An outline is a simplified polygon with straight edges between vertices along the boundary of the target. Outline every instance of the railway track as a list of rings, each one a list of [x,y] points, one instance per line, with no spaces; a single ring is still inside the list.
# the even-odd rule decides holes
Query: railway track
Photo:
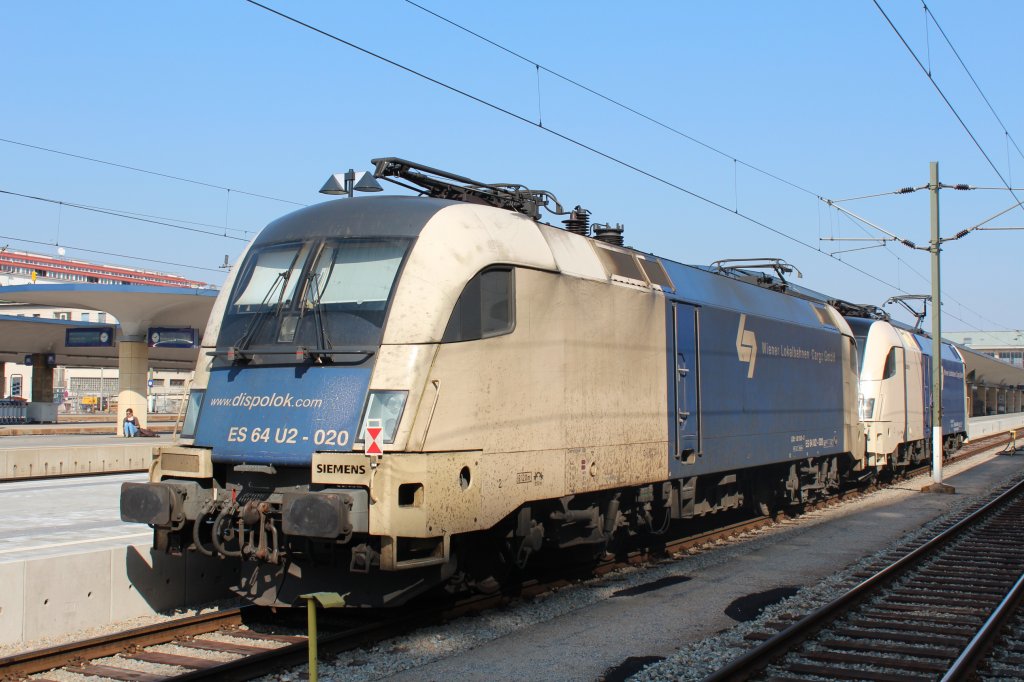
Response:
[[[1022,623],[1016,612],[1024,587],[1024,482],[1021,482],[839,597],[778,632],[754,635],[764,641],[708,678],[706,682],[758,679],[795,681],[820,678],[876,681],[880,682],[969,679],[980,669],[1014,670],[1013,678],[1020,678],[1024,653],[1020,644],[1024,629],[999,640],[1005,622]]]
[[[81,675],[145,682],[168,680],[245,680],[275,671],[306,664],[308,657],[308,640],[302,633],[305,615],[301,608],[292,613],[293,634],[273,633],[290,620],[256,607],[244,607],[177,620],[0,659],[0,680],[14,680],[60,668]],[[493,608],[510,600],[505,595],[474,597],[444,608],[427,607],[414,611],[404,610],[400,618],[390,612],[360,611],[358,618],[338,612],[325,612],[317,647],[322,658],[359,647],[365,647],[412,630],[466,614]],[[669,555],[739,535],[777,522],[769,517],[755,517],[669,541],[657,552],[637,551],[622,559],[608,559],[588,568],[588,573],[600,575],[629,564],[643,563],[658,555]],[[537,595],[574,581],[562,574],[525,582],[517,596]],[[955,459],[964,459],[999,444],[999,434],[966,446]],[[807,510],[842,503],[842,498],[835,498],[807,506]],[[220,658],[229,660],[211,660],[210,655]],[[32,678],[46,681],[46,676]],[[846,499],[860,494],[847,494]]]

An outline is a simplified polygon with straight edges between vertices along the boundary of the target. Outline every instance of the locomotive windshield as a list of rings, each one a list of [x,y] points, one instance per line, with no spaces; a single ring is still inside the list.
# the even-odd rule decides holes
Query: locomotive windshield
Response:
[[[274,354],[302,347],[313,350],[373,350],[380,342],[387,308],[398,272],[411,240],[394,238],[347,238],[312,242],[268,245],[249,254],[226,312],[217,346]]]
[[[294,275],[299,254],[299,247],[293,245],[266,249],[256,254],[246,286],[234,301],[234,307],[241,312],[257,312],[271,302],[275,305],[290,301],[293,296],[295,286],[299,278]]]

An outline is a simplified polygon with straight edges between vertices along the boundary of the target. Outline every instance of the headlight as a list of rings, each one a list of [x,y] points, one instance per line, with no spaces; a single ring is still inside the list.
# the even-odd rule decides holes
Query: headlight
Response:
[[[359,441],[365,441],[365,426],[368,420],[379,420],[383,428],[382,441],[389,444],[394,442],[395,436],[408,396],[408,391],[389,391],[371,390],[368,394],[366,406],[363,417],[360,423],[360,430]]]
[[[865,399],[862,395],[859,399],[859,419],[864,420],[870,420],[872,417],[875,404],[875,398]]]

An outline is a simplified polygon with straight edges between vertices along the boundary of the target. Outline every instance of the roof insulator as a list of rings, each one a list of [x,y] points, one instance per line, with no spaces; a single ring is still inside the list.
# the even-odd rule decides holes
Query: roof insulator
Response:
[[[623,236],[624,228],[622,224],[616,224],[614,227],[609,224],[593,224],[593,234],[595,239],[618,246],[624,246]]]
[[[568,219],[562,221],[567,231],[584,236],[589,236],[590,230],[589,218],[591,212],[577,205],[572,211]]]

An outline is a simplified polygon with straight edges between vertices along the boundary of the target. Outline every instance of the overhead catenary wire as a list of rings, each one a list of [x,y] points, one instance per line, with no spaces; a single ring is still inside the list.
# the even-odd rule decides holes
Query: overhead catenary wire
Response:
[[[412,0],[403,0],[408,4],[519,59],[535,68],[538,74],[538,113],[540,107],[539,74],[542,70],[593,95],[724,157],[732,161],[734,166],[734,191],[735,203],[732,211],[738,215],[738,180],[736,176],[736,167],[741,165],[815,197],[829,205],[846,201],[908,193],[928,188],[927,186],[902,188],[896,191],[829,201],[824,200],[811,190],[743,161],[728,153],[702,141],[646,114],[641,111],[546,66],[459,23]],[[885,241],[905,241],[894,236],[877,244],[924,281],[929,280],[897,254],[892,252]],[[862,248],[837,251],[825,254],[834,257],[839,254],[865,250],[876,247]],[[973,325],[947,312],[945,313],[969,326]],[[861,270],[840,259],[836,259],[857,270]],[[903,291],[897,282],[896,290]],[[952,296],[948,296],[952,301],[956,302]],[[964,189],[958,185],[955,189]]]
[[[806,242],[741,211],[736,210],[662,177],[547,126],[542,126],[528,118],[438,79],[423,73],[311,24],[255,0],[244,0],[249,4],[320,35],[431,83],[549,134],[663,185],[731,214],[824,256],[828,257],[885,286],[904,293],[908,293],[884,279],[857,266],[837,258]],[[798,188],[816,196],[813,192]]]
[[[229,235],[217,232],[213,232],[145,217],[139,217],[143,214],[135,214],[80,204],[0,189],[0,194],[18,197],[97,213],[152,224],[159,225],[191,232],[239,241],[248,242],[247,238]]]
[[[992,114],[1001,127],[1007,139],[1016,149],[1019,155],[1024,159],[1024,153],[1013,138],[988,98],[983,91],[950,39],[942,28],[934,14],[924,1],[922,0],[922,6],[927,16],[929,16],[975,87]]]
[[[636,166],[557,131],[486,100],[395,61],[322,29],[254,0],[245,0],[250,4],[300,26],[358,51],[459,95],[539,129],[671,188],[675,189],[722,210],[729,212],[745,220],[836,261],[878,283],[902,293],[911,293],[865,270],[771,226],[751,216],[729,207],[642,169]],[[797,188],[822,200],[820,196],[802,187]],[[969,326],[973,325],[958,317],[949,315]],[[531,64],[538,66],[535,62],[513,53]],[[735,158],[717,150],[713,150],[730,158]],[[550,72],[555,76],[563,78],[560,74]],[[693,140],[699,144],[706,145],[698,140]],[[898,262],[904,262],[897,255]],[[596,96],[605,97],[595,92]],[[508,49],[494,44],[502,49]],[[678,133],[688,138],[684,133]],[[784,183],[791,184],[779,178]]]
[[[889,237],[844,238],[829,238],[821,237],[821,241],[866,241],[879,241],[878,245],[874,247],[851,249],[831,252],[835,254],[847,253],[881,247],[886,249],[897,261],[924,282],[929,283],[930,279],[897,254],[892,252],[887,242],[900,240]],[[944,307],[942,313],[952,319],[957,320],[972,331],[985,335],[993,339],[998,339],[990,332],[994,330],[985,330],[957,315]],[[834,207],[838,215],[842,216],[858,227],[866,234],[870,234],[861,222],[859,217],[849,212],[841,212],[838,207]],[[981,320],[997,328],[995,331],[1006,330],[1010,329],[971,310]],[[963,309],[965,307],[963,303],[943,290],[942,296]],[[902,288],[902,284],[898,282],[896,289],[905,293],[909,293]]]
[[[887,237],[880,237],[874,238],[868,237],[867,239],[875,239],[881,242],[880,246],[884,248],[902,265],[926,284],[930,283],[930,278],[921,272],[897,254],[892,252],[887,242],[892,241],[898,241]],[[948,309],[944,309],[943,314],[962,323],[973,331],[988,335],[995,340],[989,331],[984,330],[963,318],[953,313]],[[867,229],[856,219],[846,213],[836,211],[867,234]],[[943,298],[960,306],[962,310],[967,306],[946,291],[942,291]],[[1001,330],[1006,330],[1007,328],[971,310],[981,320]],[[822,238],[828,241],[834,240]]]
[[[90,209],[114,211],[126,217],[137,217],[150,218],[188,225],[194,225],[204,227],[208,227],[220,230],[219,236],[224,236],[223,230],[240,233],[250,239],[254,232],[245,228],[229,227],[225,228],[223,224],[216,224],[208,223],[152,214],[131,211],[124,209],[114,209],[86,204],[79,204],[78,206],[83,208]]]
[[[858,200],[911,193],[923,189],[927,189],[927,185],[916,187],[905,187],[898,190],[845,198],[839,199],[828,199],[819,196],[818,198],[830,205]]]
[[[815,192],[794,182],[781,177],[769,171],[744,161],[729,153],[680,130],[639,110],[555,70],[545,66],[459,23],[412,0],[403,0],[408,4],[511,55],[536,68],[537,72],[544,71],[557,78],[643,119],[663,129],[688,140],[724,158],[809,195],[816,196]]]
[[[820,197],[822,203],[827,204],[867,233],[866,225],[888,236],[875,238],[888,252],[889,248],[886,242],[895,241],[916,250],[929,250],[929,247],[919,247],[911,241],[904,239],[847,209],[834,205],[834,202]],[[1000,229],[1009,229],[1020,230],[1024,228],[986,228],[982,226],[1020,206],[1019,202],[966,229],[962,230],[952,237],[943,239],[942,242],[960,239],[975,230]],[[943,314],[959,321],[976,331],[985,334],[989,333],[947,310],[943,310]],[[895,258],[923,281],[928,284],[931,280],[897,255],[892,254]],[[895,192],[885,192],[870,196],[884,196],[898,194],[903,194],[923,188],[904,188]],[[981,320],[1003,330],[1007,328],[975,312],[974,314]],[[963,308],[964,304],[943,290],[941,295]],[[974,189],[970,186],[960,184],[956,185],[940,185],[940,187],[956,189]],[[819,238],[823,241],[858,240],[846,238],[840,239]],[[831,252],[834,253],[846,253],[860,249]]]
[[[991,167],[1003,183],[1003,187],[990,187],[954,186],[953,189],[988,189],[1009,190],[1017,201],[1011,209],[1021,206],[1021,202],[1015,193],[1020,188],[1013,188],[1008,180],[1004,178],[957,111],[933,78],[930,69],[926,69],[916,54],[879,4],[877,0],[873,0],[874,4],[900,39],[905,47],[925,73],[927,77]],[[1012,142],[1012,138],[996,112],[953,45],[926,4],[922,1],[926,15],[930,16],[949,46],[983,98],[1006,135]],[[976,226],[959,232],[952,239],[959,239],[975,229],[988,229]],[[1022,153],[1014,140],[1013,145]],[[978,315],[979,319],[987,319],[982,316]],[[1003,211],[997,216],[1009,211]]]
[[[123,254],[64,244],[65,248],[76,251],[120,258],[136,261],[142,261],[177,267],[182,267],[197,270],[216,272],[220,272],[220,268],[211,268],[180,263],[160,260],[143,257],[136,254]],[[57,246],[57,242],[47,242],[6,235],[0,235],[0,239],[8,239],[15,242],[37,245],[38,246]]]
[[[1015,199],[1019,200],[1009,183],[997,167],[968,126],[960,114],[935,80],[929,69],[924,64],[886,13],[877,0],[871,0],[882,15],[921,69],[974,144],[1007,189],[1013,194]]]
[[[86,161],[164,178],[214,189],[241,194],[249,196],[303,207],[309,205],[303,203],[263,194],[238,189],[207,182],[119,163],[88,156],[82,155],[5,138],[0,138],[0,142]]]

